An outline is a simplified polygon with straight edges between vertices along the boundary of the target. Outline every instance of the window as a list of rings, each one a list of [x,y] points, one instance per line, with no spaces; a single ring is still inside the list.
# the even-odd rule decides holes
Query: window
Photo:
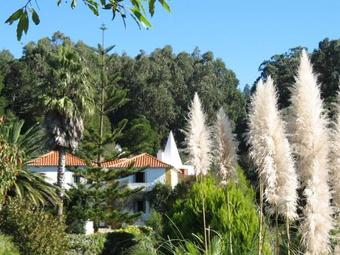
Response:
[[[77,175],[73,175],[74,183],[79,184],[81,181],[81,177]]]
[[[145,183],[145,173],[143,172],[139,172],[135,174],[135,182],[138,183]]]
[[[145,200],[139,200],[135,202],[135,212],[144,212],[145,214]]]

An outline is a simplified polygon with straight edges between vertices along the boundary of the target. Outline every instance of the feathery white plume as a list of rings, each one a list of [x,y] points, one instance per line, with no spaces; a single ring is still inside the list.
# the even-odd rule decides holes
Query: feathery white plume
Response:
[[[331,178],[334,191],[334,195],[333,197],[336,208],[339,213],[340,211],[340,92],[338,93],[337,106],[337,115],[335,123],[335,127],[332,136],[332,142],[333,140],[332,147],[331,161],[332,165],[332,178]]]
[[[265,195],[266,199],[271,206],[273,210],[277,210],[278,213],[291,220],[296,217],[297,195],[298,182],[291,150],[285,130],[285,123],[282,119],[277,103],[277,94],[271,77],[269,77],[264,85],[261,80],[257,85],[255,94],[252,99],[251,106],[249,140],[251,146],[251,150],[250,154],[258,168],[258,172],[264,181],[265,187]]]
[[[222,184],[226,184],[228,180],[236,176],[236,172],[237,156],[236,152],[237,144],[234,134],[232,133],[232,129],[230,121],[228,117],[224,111],[221,107],[217,114],[216,119],[216,123],[214,129],[214,140],[215,144],[214,153],[214,159],[216,162],[217,168],[217,175],[220,180]]]
[[[189,161],[194,167],[196,176],[201,175],[206,175],[209,169],[211,161],[211,147],[210,132],[208,127],[206,124],[206,117],[203,111],[200,100],[197,93],[195,93],[188,116],[187,121],[187,126],[185,132],[186,137],[185,139],[188,153],[189,157]]]
[[[326,117],[323,112],[323,103],[320,97],[320,90],[309,59],[307,53],[303,51],[301,57],[296,82],[293,88],[291,101],[292,103],[293,116],[291,125],[293,134],[292,139],[295,152],[297,156],[297,166],[298,172],[304,191],[304,195],[306,199],[306,204],[303,211],[304,215],[303,221],[301,227],[302,240],[305,250],[305,254],[312,255],[317,255],[328,254],[330,251],[330,231],[332,228],[332,211],[330,205],[330,192],[328,184],[329,161],[329,136],[327,128],[328,123]]]

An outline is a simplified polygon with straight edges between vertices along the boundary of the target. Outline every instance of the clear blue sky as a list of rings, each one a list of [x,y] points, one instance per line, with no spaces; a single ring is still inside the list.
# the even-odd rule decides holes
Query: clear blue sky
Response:
[[[175,52],[186,51],[191,52],[197,45],[203,52],[210,50],[218,57],[223,59],[227,67],[235,71],[242,87],[247,83],[252,84],[258,75],[258,67],[262,61],[277,53],[282,53],[295,46],[306,46],[311,51],[318,46],[318,42],[326,37],[336,39],[340,37],[340,0],[240,0],[211,0],[207,1],[199,0],[169,0],[172,10],[170,14],[160,8],[156,11],[155,17],[151,19],[153,25],[150,30],[140,30],[131,20],[125,29],[120,19],[112,21],[109,13],[96,17],[79,2],[79,7],[73,11],[65,3],[63,7],[56,8],[56,0],[37,0],[39,4],[41,22],[39,26],[31,25],[28,35],[23,37],[21,42],[16,41],[15,25],[9,26],[4,23],[10,13],[14,11],[26,1],[22,0],[9,0],[0,2],[0,49],[8,49],[17,57],[21,55],[23,45],[30,41],[34,41],[45,36],[50,36],[56,31],[60,31],[69,36],[75,41],[81,40],[90,45],[95,46],[100,40],[99,26],[104,23],[110,28],[106,34],[106,44],[117,44],[116,52],[120,53],[124,52],[133,57],[142,49],[149,52],[156,48],[171,45]]]

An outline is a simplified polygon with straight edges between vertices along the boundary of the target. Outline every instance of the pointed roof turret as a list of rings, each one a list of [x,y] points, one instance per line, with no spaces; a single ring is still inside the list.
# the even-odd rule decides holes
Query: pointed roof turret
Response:
[[[176,168],[180,168],[183,166],[182,161],[179,154],[177,147],[172,131],[170,131],[165,148],[163,153],[162,154],[162,160],[168,164],[169,164],[175,167]]]

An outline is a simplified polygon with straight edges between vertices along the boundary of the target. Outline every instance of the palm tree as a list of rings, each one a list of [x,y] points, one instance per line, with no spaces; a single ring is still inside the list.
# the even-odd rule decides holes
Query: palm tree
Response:
[[[62,201],[64,193],[65,156],[68,149],[75,152],[83,135],[84,128],[83,121],[84,114],[92,112],[93,100],[93,95],[89,80],[89,73],[77,52],[72,49],[70,45],[64,45],[59,47],[55,54],[51,55],[50,62],[52,68],[50,76],[46,78],[47,86],[41,98],[43,108],[46,114],[44,123],[47,133],[49,144],[59,151],[59,159],[57,179],[57,185],[60,189],[59,196]],[[63,212],[63,206],[62,202],[58,208],[58,215],[61,216]]]
[[[57,187],[46,182],[43,175],[38,173],[33,173],[28,170],[27,167],[29,161],[39,155],[40,151],[44,144],[44,137],[38,124],[35,125],[24,132],[22,128],[25,122],[16,120],[15,121],[5,122],[0,126],[0,135],[2,142],[6,149],[2,151],[4,156],[6,151],[6,157],[13,159],[10,161],[4,159],[2,166],[6,163],[7,165],[6,172],[9,173],[8,170],[15,169],[11,183],[10,183],[4,191],[5,196],[9,198],[14,196],[24,200],[29,201],[36,205],[42,205],[47,201],[53,204],[57,204],[59,201],[57,194]]]
[[[0,138],[0,206],[6,202],[7,195],[8,191],[12,186],[15,182],[19,167],[20,166],[22,161],[21,158],[20,152],[16,148],[11,146],[1,137]]]

